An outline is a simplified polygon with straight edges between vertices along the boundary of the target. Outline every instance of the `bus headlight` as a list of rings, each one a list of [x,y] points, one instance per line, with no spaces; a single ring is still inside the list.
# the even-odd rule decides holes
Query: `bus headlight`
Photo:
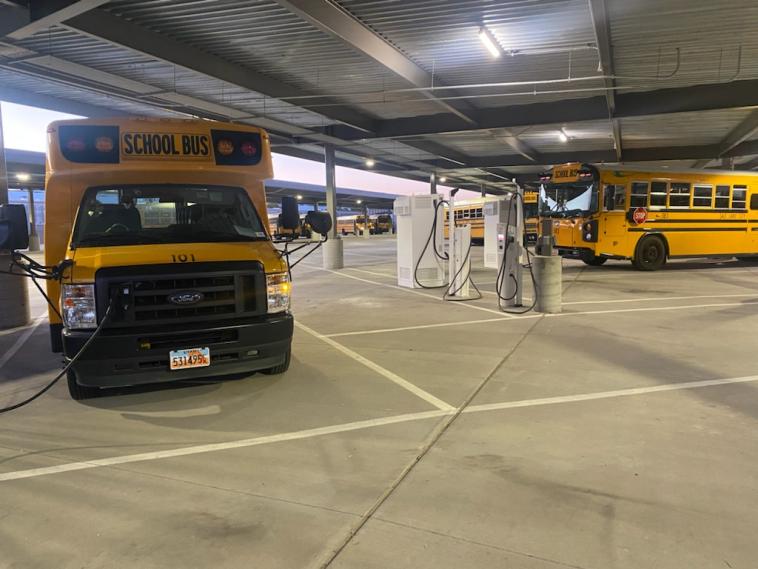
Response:
[[[266,275],[267,285],[268,313],[280,312],[288,310],[290,303],[291,284],[287,273],[276,273]]]
[[[94,288],[94,284],[73,284],[75,285],[64,284],[62,288],[61,303],[63,320],[66,327],[72,329],[88,329],[97,327],[97,318]]]

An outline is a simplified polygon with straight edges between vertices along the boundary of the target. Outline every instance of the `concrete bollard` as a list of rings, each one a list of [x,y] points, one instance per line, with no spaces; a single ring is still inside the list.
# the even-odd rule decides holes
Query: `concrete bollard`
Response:
[[[341,269],[344,267],[343,240],[339,236],[330,238],[322,245],[323,253],[323,268],[328,269]]]
[[[0,273],[0,329],[7,329],[27,325],[30,321],[30,309],[28,295],[28,289],[27,278]],[[0,253],[0,269],[7,270],[10,265],[11,259],[10,255]]]
[[[536,312],[549,313],[560,313],[562,301],[562,258],[559,256],[538,256],[532,256],[532,264],[537,290],[537,300],[535,308]]]

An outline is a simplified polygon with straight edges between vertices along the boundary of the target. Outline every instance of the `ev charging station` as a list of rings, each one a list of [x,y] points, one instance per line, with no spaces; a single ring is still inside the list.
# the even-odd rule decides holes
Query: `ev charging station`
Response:
[[[485,228],[484,233],[484,261],[485,267],[498,269],[498,277],[497,282],[498,290],[503,306],[512,307],[522,305],[522,275],[523,235],[523,210],[520,197],[517,193],[511,193],[501,198],[485,202],[484,207]]]
[[[398,197],[393,204],[397,227],[397,264],[398,286],[410,288],[421,288],[417,281],[428,287],[441,287],[445,285],[445,276],[443,260],[444,251],[443,228],[443,209],[439,203],[442,199],[442,195],[434,194],[415,195]]]
[[[445,296],[454,299],[467,299],[470,295],[470,281],[471,261],[470,257],[471,241],[471,226],[467,224],[459,226],[455,224],[454,193],[451,192],[448,207],[448,231],[449,239],[448,256],[448,271],[450,283]]]

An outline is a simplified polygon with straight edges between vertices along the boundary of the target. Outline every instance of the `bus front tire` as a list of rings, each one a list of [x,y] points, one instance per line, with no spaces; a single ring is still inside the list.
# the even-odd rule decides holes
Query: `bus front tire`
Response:
[[[267,369],[261,370],[261,373],[268,375],[277,375],[286,372],[289,368],[291,356],[291,348],[288,348],[285,354],[285,358],[282,364]]]
[[[666,248],[662,239],[658,236],[651,235],[642,238],[637,245],[634,258],[632,262],[636,269],[646,271],[653,271],[661,268],[666,263]]]
[[[69,393],[72,399],[79,401],[82,400],[94,398],[99,396],[101,392],[100,388],[94,387],[84,386],[77,383],[75,374],[72,370],[68,370],[66,374]]]
[[[581,256],[581,260],[587,265],[592,266],[600,266],[604,264],[607,260],[607,258],[594,255],[594,253],[590,252],[582,252]]]

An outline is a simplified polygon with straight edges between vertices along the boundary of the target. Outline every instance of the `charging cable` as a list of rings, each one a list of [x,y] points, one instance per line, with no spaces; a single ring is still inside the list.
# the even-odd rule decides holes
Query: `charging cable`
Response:
[[[496,278],[495,289],[498,299],[498,307],[500,311],[510,314],[524,314],[534,309],[536,305],[539,292],[534,273],[529,248],[525,246],[527,261],[526,269],[528,267],[534,291],[531,305],[518,310],[508,309],[503,306],[503,302],[508,302],[517,296],[519,292],[519,282],[512,273],[505,275],[509,241],[508,243],[507,227],[510,227],[511,216],[513,209],[512,204],[509,204],[508,215],[506,221],[506,241],[503,259]],[[505,278],[511,278],[516,286],[513,294],[509,297],[504,297],[501,291]],[[522,212],[524,207],[523,196],[518,192],[513,192],[521,202]]]

